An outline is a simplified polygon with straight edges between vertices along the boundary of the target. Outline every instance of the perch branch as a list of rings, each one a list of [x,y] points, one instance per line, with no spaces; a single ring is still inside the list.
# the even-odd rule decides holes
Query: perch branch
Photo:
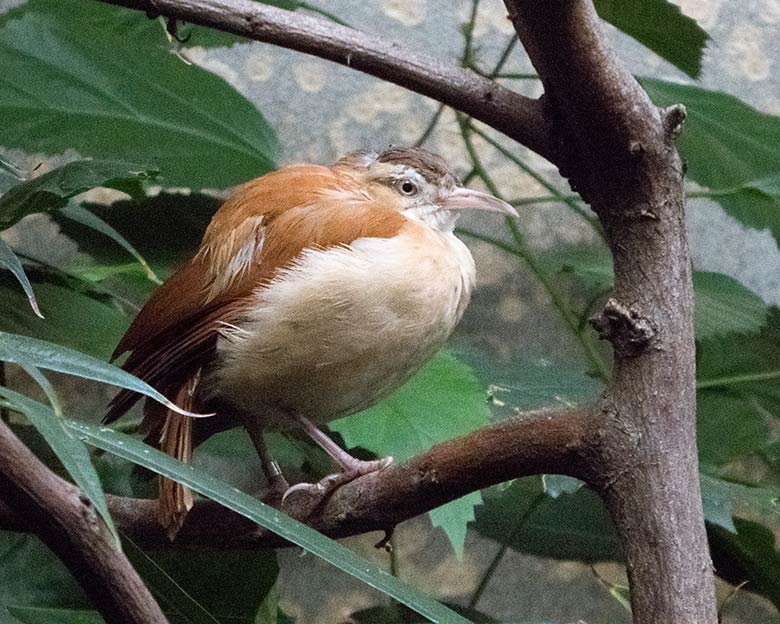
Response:
[[[603,498],[620,536],[631,587],[632,610],[635,624],[713,624],[717,621],[713,578],[702,512],[695,433],[695,385],[691,274],[685,227],[682,165],[674,143],[684,116],[683,106],[659,110],[614,54],[605,37],[591,0],[505,0],[513,23],[543,83],[549,113],[566,146],[557,165],[599,216],[614,258],[615,289],[603,312],[592,323],[614,347],[615,373],[604,400],[605,424],[594,442],[587,480]]]
[[[323,58],[369,74],[440,101],[481,121],[548,158],[554,157],[555,147],[550,126],[539,101],[516,93],[468,69],[461,68],[406,48],[382,37],[370,35],[325,19],[285,10],[250,0],[100,0],[107,3],[213,28],[253,40],[270,43]]]
[[[582,473],[581,460],[591,434],[598,427],[600,412],[585,408],[573,409],[528,414],[438,445],[404,463],[364,476],[341,487],[318,505],[292,497],[285,503],[284,510],[293,517],[332,537],[342,537],[374,530],[389,530],[399,523],[473,491],[522,476],[551,472],[576,476]],[[211,501],[199,500],[190,512],[175,541],[174,546],[191,545],[226,546],[277,545],[281,543],[278,537]],[[110,496],[108,500],[110,511],[119,530],[141,546],[163,546],[171,544],[158,520],[158,502],[154,500]],[[0,507],[0,528],[21,530],[26,524]]]
[[[4,422],[0,422],[0,518],[9,517],[16,526],[23,524],[39,536],[72,572],[101,615],[112,624],[167,624],[167,620],[112,536],[105,524],[89,501],[81,494],[80,490],[54,474],[18,439]]]

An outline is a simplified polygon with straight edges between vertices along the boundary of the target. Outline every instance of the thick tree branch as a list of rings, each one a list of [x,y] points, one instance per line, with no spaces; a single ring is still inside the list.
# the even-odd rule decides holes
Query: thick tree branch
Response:
[[[699,489],[695,431],[695,383],[691,276],[685,229],[681,163],[673,143],[685,113],[681,106],[659,111],[607,45],[591,0],[504,0],[517,31],[544,84],[549,113],[566,146],[558,165],[599,215],[614,257],[615,290],[602,315],[593,323],[615,347],[615,374],[604,401],[604,427],[593,441],[588,481],[597,489],[607,505],[621,539],[629,576],[635,624],[714,624],[716,617],[712,570],[708,552]]]
[[[249,0],[102,0],[104,2],[213,28],[258,41],[266,42],[306,53],[339,63],[418,92],[466,113],[511,137],[547,158],[552,158],[557,150],[550,127],[539,101],[518,94],[470,70],[463,69],[401,46],[380,36],[372,36],[328,20],[282,9]]]
[[[292,497],[283,508],[288,514],[333,537],[342,537],[374,530],[390,530],[399,523],[473,491],[522,476],[550,472],[582,476],[582,460],[593,432],[598,430],[600,411],[588,408],[538,412],[502,423],[438,445],[405,463],[365,476],[339,488],[329,498],[314,505],[308,500]],[[278,537],[215,503],[203,500],[196,503],[177,536],[174,546],[191,545],[226,546],[277,545],[281,543]],[[135,499],[111,496],[108,500],[110,511],[120,531],[140,545],[171,545],[159,520],[157,500]],[[13,530],[23,529],[24,523],[0,507],[0,527]]]
[[[103,617],[113,624],[166,624],[167,620],[150,594],[114,540],[105,524],[90,503],[78,489],[55,475],[33,455],[4,422],[0,422],[0,500],[0,517],[11,515],[11,520],[22,518],[25,526],[37,534],[66,564]]]

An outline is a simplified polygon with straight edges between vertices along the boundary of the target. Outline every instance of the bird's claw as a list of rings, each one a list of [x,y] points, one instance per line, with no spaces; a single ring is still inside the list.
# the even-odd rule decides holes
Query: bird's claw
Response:
[[[342,472],[328,475],[316,483],[298,483],[288,488],[282,496],[281,502],[283,507],[290,496],[300,492],[312,501],[312,505],[317,503],[334,492],[338,488],[364,475],[379,471],[393,464],[393,458],[389,456],[378,460],[370,461],[355,460],[354,464]]]

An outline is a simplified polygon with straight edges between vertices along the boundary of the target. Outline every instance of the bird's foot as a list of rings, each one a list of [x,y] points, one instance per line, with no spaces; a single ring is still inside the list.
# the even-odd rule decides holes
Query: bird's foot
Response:
[[[332,474],[325,477],[317,483],[298,483],[288,488],[282,497],[283,506],[291,497],[304,496],[312,501],[307,505],[312,507],[334,492],[338,488],[364,475],[379,471],[391,465],[394,459],[389,456],[378,460],[368,461],[351,458],[342,472]]]

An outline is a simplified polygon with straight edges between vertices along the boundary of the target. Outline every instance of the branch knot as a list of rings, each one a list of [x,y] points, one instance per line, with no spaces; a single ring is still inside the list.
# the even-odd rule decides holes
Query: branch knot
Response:
[[[637,310],[624,305],[613,298],[610,298],[599,316],[589,320],[601,339],[609,340],[618,354],[629,357],[638,355],[645,350],[656,333],[654,326],[649,319],[644,316]]]

